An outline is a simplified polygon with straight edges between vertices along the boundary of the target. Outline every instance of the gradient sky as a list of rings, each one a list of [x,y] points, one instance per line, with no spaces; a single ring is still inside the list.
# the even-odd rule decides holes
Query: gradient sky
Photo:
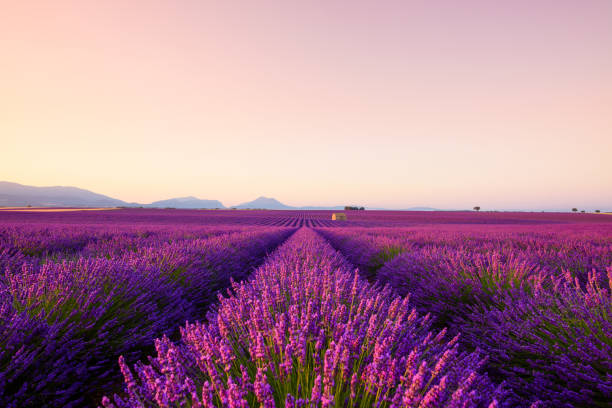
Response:
[[[229,206],[266,194],[291,205],[360,205],[395,208],[425,205],[441,208],[566,208],[612,208],[612,1],[484,1],[301,1],[133,1],[0,1],[0,179],[32,185],[73,185],[129,201],[145,202],[187,195],[219,200]]]

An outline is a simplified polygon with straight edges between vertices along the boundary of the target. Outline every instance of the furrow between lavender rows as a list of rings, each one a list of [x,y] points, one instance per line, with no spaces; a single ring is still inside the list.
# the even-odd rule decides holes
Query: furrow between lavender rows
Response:
[[[153,338],[165,335],[173,336],[185,321],[203,317],[207,306],[215,299],[217,291],[228,286],[231,279],[242,280],[275,248],[296,230],[278,228],[263,228],[249,231],[228,230],[225,234],[216,232],[205,238],[168,239],[169,235],[164,232],[159,238],[145,239],[145,244],[126,251],[124,241],[97,246],[94,252],[56,262],[49,259],[42,263],[30,258],[20,259],[18,263],[6,263],[0,288],[0,405],[8,407],[73,407],[94,405],[108,389],[121,389],[121,375],[116,361],[120,354],[131,363],[153,351]],[[127,236],[129,246],[141,239]]]
[[[458,337],[448,338],[444,331],[432,331],[430,315],[420,316],[410,305],[407,297],[396,296],[388,289],[371,284],[357,274],[350,263],[313,230],[303,227],[276,250],[249,280],[233,284],[231,289],[208,314],[205,322],[189,323],[181,329],[182,340],[174,342],[165,337],[155,340],[157,355],[148,363],[129,364],[122,356],[119,363],[125,378],[126,393],[101,400],[104,407],[157,407],[180,406],[204,407],[223,406],[237,407],[264,406],[302,407],[306,406],[393,407],[495,407],[503,396],[503,389],[495,386],[480,372],[485,360],[478,352],[467,353],[458,350]]]

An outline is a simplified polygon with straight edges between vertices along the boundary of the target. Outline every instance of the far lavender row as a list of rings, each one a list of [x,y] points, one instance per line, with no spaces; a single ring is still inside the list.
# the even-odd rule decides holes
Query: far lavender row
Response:
[[[188,226],[179,224],[170,226],[166,225],[142,225],[128,224],[124,225],[86,224],[31,224],[22,222],[0,224],[0,267],[2,271],[10,264],[15,268],[15,262],[19,260],[39,261],[44,262],[48,259],[57,260],[65,258],[90,257],[90,256],[111,258],[121,254],[126,251],[134,251],[139,248],[186,240],[201,239],[233,232],[247,232],[253,228],[241,226]]]
[[[447,252],[460,253],[467,264],[472,258],[493,254],[502,258],[517,258],[558,276],[568,270],[585,284],[589,273],[594,269],[600,274],[605,275],[606,268],[612,264],[612,223],[600,224],[551,224],[530,226],[520,225],[466,225],[418,226],[399,228],[350,228],[318,229],[333,245],[342,251],[363,273],[373,275],[387,261],[404,252],[413,252],[423,249],[442,252],[437,257],[444,258]]]
[[[59,234],[47,233],[54,228],[41,228],[42,236],[48,236],[52,242],[65,242],[61,257],[49,256],[49,250],[42,251],[43,259],[24,255],[23,246],[15,245],[3,254],[11,255],[0,278],[0,407],[65,407],[89,405],[101,396],[100,390],[118,386],[120,374],[116,366],[117,357],[122,353],[128,361],[134,361],[153,348],[153,337],[173,334],[184,321],[200,318],[218,290],[230,284],[230,278],[241,281],[274,248],[291,234],[292,229],[264,228],[240,232],[230,228],[224,233],[218,228],[216,232],[208,234],[200,230],[176,227],[173,231],[142,230],[133,236],[131,230],[114,233],[91,234],[91,228],[85,230],[83,239],[90,238],[84,245],[74,230],[65,226],[65,235],[76,240],[54,240]],[[79,249],[71,254],[69,242],[77,242]],[[5,230],[3,236],[14,236]],[[194,233],[205,238],[196,238]]]
[[[448,340],[444,330],[437,333],[431,331],[430,316],[420,316],[411,308],[407,298],[393,296],[389,290],[374,286],[358,276],[344,258],[311,229],[301,229],[276,251],[248,282],[234,284],[232,292],[219,300],[219,305],[207,317],[208,323],[189,324],[181,329],[182,341],[176,344],[164,337],[156,341],[157,356],[149,364],[137,363],[132,370],[122,357],[120,362],[125,378],[127,395],[102,398],[104,407],[275,407],[497,407],[504,394],[503,389],[495,386],[479,371],[487,359],[477,352],[467,353],[458,350],[458,336]]]

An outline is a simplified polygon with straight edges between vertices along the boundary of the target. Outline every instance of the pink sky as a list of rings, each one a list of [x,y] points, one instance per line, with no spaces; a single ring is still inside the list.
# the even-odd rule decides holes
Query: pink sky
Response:
[[[143,202],[188,195],[219,200],[230,206],[265,194],[292,205],[325,205],[348,204],[395,208],[425,205],[441,208],[523,208],[612,208],[612,1],[313,1],[307,2],[275,1],[223,2],[203,1],[57,1],[49,2],[3,2],[0,29],[0,179],[34,185],[74,185],[129,201]]]

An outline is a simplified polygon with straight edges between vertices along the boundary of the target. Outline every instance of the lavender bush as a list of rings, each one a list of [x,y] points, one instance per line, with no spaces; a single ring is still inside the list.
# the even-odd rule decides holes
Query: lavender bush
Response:
[[[610,393],[612,360],[610,314],[610,293],[611,235],[603,227],[601,231],[581,231],[574,226],[555,232],[521,234],[495,231],[487,234],[480,230],[467,229],[461,234],[430,233],[424,236],[416,230],[376,230],[363,233],[335,230],[326,232],[348,255],[358,251],[358,241],[365,242],[370,249],[364,253],[371,257],[382,250],[391,242],[406,249],[377,270],[376,279],[391,286],[402,294],[408,294],[419,310],[431,312],[439,326],[450,326],[450,333],[462,333],[461,349],[484,349],[490,358],[486,370],[498,381],[506,381],[513,395],[506,403],[517,406],[525,406],[533,403],[551,407],[606,406],[612,398]]]
[[[258,231],[232,233],[201,239],[156,242],[151,246],[128,251],[113,259],[84,257],[56,262],[49,258],[19,264],[19,270],[7,265],[0,287],[0,405],[10,407],[35,406],[82,406],[92,401],[101,390],[118,383],[117,356],[123,354],[128,361],[134,361],[153,346],[152,338],[173,334],[182,322],[202,316],[206,305],[213,299],[216,291],[228,285],[230,278],[244,279],[269,251],[285,239],[292,231],[284,229],[263,229]]]
[[[383,407],[496,406],[495,396],[503,394],[478,372],[487,359],[477,352],[463,353],[458,350],[458,337],[446,339],[444,330],[436,334],[430,331],[430,316],[419,316],[409,305],[408,298],[394,297],[390,290],[371,285],[354,274],[350,265],[322,239],[310,230],[302,229],[276,251],[248,282],[235,284],[228,297],[220,297],[216,311],[208,315],[208,323],[189,324],[181,330],[182,342],[176,345],[165,338],[156,340],[157,356],[147,365],[139,362],[134,368],[135,376],[122,358],[120,362],[126,381],[126,397],[103,398],[104,407],[190,406],[195,407],[228,406],[232,407],[263,406],[342,406]]]
[[[518,405],[540,400],[543,407],[609,407],[612,400],[612,302],[610,294],[612,283],[612,268],[608,268],[606,286],[600,286],[596,273],[592,272],[585,288],[569,273],[564,277],[553,279],[551,288],[538,287],[533,295],[501,293],[493,306],[481,304],[469,308],[470,313],[460,326],[467,342],[487,351],[490,356],[489,369],[495,376],[505,379],[516,395],[514,399]]]

